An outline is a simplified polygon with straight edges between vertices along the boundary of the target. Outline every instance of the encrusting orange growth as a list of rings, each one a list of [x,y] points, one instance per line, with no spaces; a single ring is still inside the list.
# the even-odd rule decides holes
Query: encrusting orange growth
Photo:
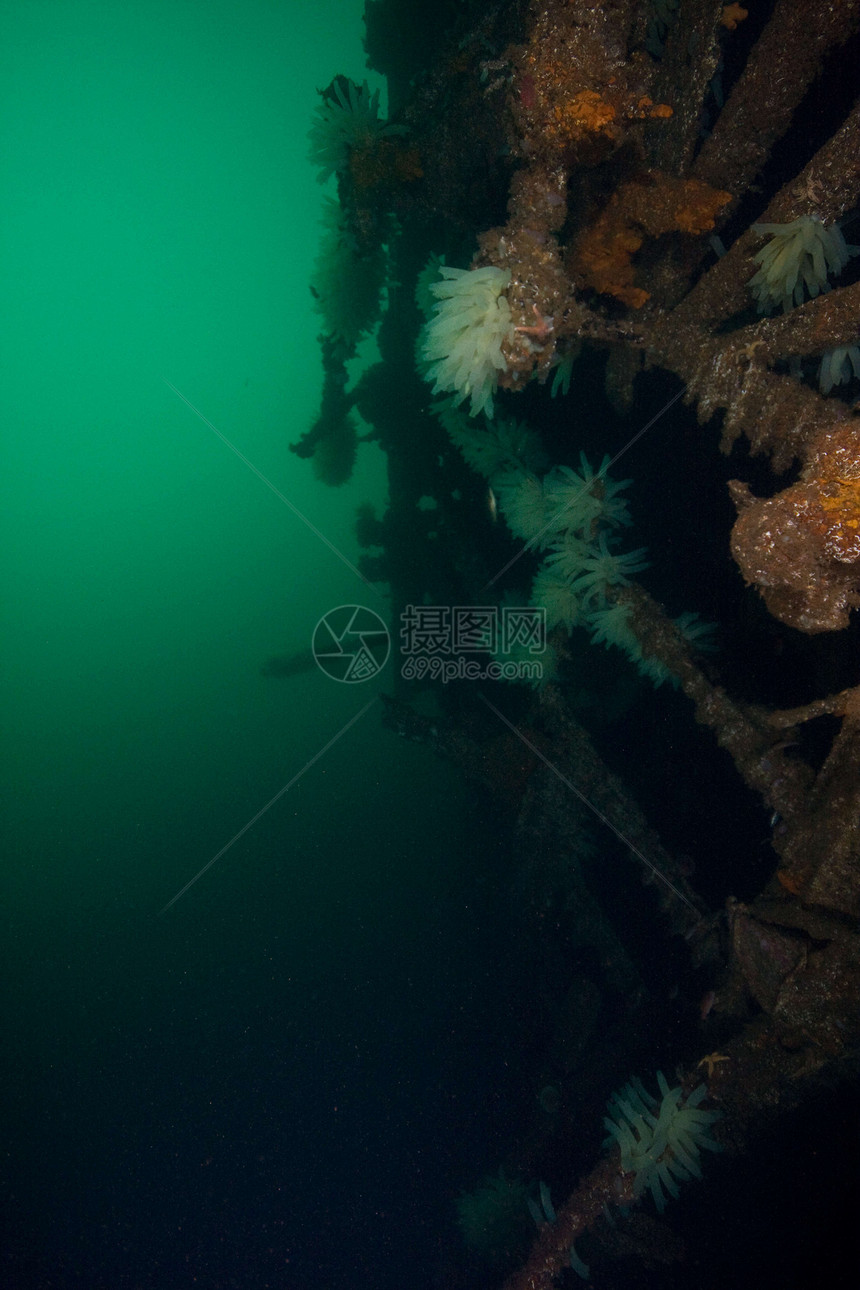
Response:
[[[860,530],[860,477],[842,477],[838,476],[823,485],[818,501],[821,513],[813,522],[819,533],[824,551],[833,558],[844,561],[858,558]]]
[[[662,103],[654,105],[651,99],[646,96],[639,100],[637,110],[643,118],[656,119],[669,119],[673,114],[673,110],[670,105]]]
[[[611,295],[632,308],[641,308],[650,296],[648,292],[634,285],[633,255],[641,248],[643,237],[621,220],[615,221],[605,212],[578,240],[573,270],[581,285],[588,286],[602,294]]]
[[[789,871],[780,869],[776,873],[776,877],[784,889],[794,895],[798,895],[802,889],[803,884],[800,878],[796,875],[792,875]]]
[[[553,121],[555,130],[562,145],[572,146],[586,141],[589,136],[601,136],[614,143],[622,138],[621,126],[637,120],[668,119],[672,114],[672,108],[666,104],[655,104],[646,96],[642,96],[633,104],[612,104],[609,95],[603,95],[592,89],[583,89],[569,99],[557,102],[553,108]]]
[[[739,3],[731,3],[723,7],[721,19],[721,25],[730,31],[734,31],[740,22],[744,21],[748,16],[748,10],[744,9]]]
[[[641,122],[671,117],[673,109],[667,104],[655,104],[648,94],[652,64],[646,58],[628,59],[625,43],[615,39],[615,10],[599,3],[571,4],[566,0],[544,0],[536,9],[535,20],[526,43],[511,48],[511,59],[514,72],[514,92],[510,104],[514,128],[512,141],[518,154],[530,163],[537,158],[553,166],[562,160],[569,170],[573,164],[595,165],[616,150]]]
[[[603,294],[610,294],[632,308],[640,308],[649,298],[648,292],[634,285],[633,257],[647,237],[653,238],[671,232],[699,235],[713,228],[717,213],[732,199],[730,193],[714,189],[697,179],[681,179],[654,172],[641,181],[620,185],[606,208],[578,239],[574,254],[572,268],[580,287],[590,287]]]
[[[732,552],[747,582],[757,585],[772,615],[808,634],[845,628],[850,610],[860,605],[860,448],[856,431],[851,425],[820,434],[801,480],[769,499],[753,499],[748,491],[736,486],[732,491],[740,512],[732,536]]]
[[[617,115],[616,109],[608,103],[595,90],[583,89],[570,100],[556,104],[554,114],[562,129],[573,139],[579,132],[598,132],[609,126],[615,119]]]
[[[674,192],[664,188],[667,205],[666,215],[671,229],[694,235],[705,233],[713,229],[717,214],[732,199],[729,192],[712,188],[704,182],[694,179],[668,181],[668,185],[675,185]]]

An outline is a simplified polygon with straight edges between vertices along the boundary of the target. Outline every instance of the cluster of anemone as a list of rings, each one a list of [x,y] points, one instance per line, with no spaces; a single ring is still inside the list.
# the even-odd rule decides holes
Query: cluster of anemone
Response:
[[[633,577],[648,567],[645,549],[618,550],[621,534],[632,522],[624,492],[632,481],[614,479],[608,474],[611,461],[607,455],[596,469],[582,452],[578,469],[560,465],[546,471],[546,456],[538,436],[526,424],[506,419],[476,421],[463,414],[456,396],[438,400],[435,409],[449,436],[469,466],[489,480],[498,507],[513,535],[544,555],[532,583],[531,606],[544,609],[546,632],[586,628],[594,643],[621,649],[644,676],[655,685],[677,680],[658,659],[644,654],[632,627],[629,606],[617,599],[617,591],[629,585]],[[709,627],[692,614],[681,615],[674,623],[691,645],[707,649]],[[540,657],[542,684],[557,678],[558,660],[555,638],[550,638]],[[536,662],[535,651],[531,642],[518,651],[506,647],[496,662]]]
[[[648,1189],[659,1212],[664,1212],[667,1196],[678,1198],[678,1182],[701,1177],[701,1150],[717,1151],[721,1149],[711,1136],[711,1127],[720,1117],[719,1112],[701,1110],[700,1105],[707,1093],[703,1083],[685,1098],[679,1085],[671,1089],[662,1072],[657,1072],[660,1100],[652,1096],[638,1079],[633,1080],[609,1100],[604,1124],[608,1132],[604,1146],[619,1146],[622,1172],[635,1174],[632,1194],[638,1198]]]
[[[632,482],[612,480],[607,474],[610,461],[607,455],[595,472],[584,453],[580,453],[580,472],[566,466],[555,467],[542,477],[527,469],[518,469],[515,464],[492,481],[511,532],[534,548],[559,551],[568,546],[575,552],[597,539],[600,533],[632,524],[626,500],[618,495]]]
[[[759,313],[770,313],[779,308],[785,312],[831,289],[829,278],[838,276],[846,267],[851,257],[860,254],[860,247],[848,245],[838,224],[825,225],[817,216],[803,215],[786,224],[767,223],[753,225],[753,231],[770,239],[753,257],[760,267],[748,285],[756,300]],[[860,346],[854,344],[830,350],[822,356],[818,370],[818,381],[821,392],[827,395],[835,387],[860,377]]]
[[[613,604],[613,591],[630,584],[632,577],[648,567],[644,547],[629,551],[618,551],[619,531],[631,523],[627,502],[620,494],[632,481],[610,479],[607,456],[596,471],[582,453],[578,472],[569,467],[556,467],[542,478],[525,471],[507,473],[494,483],[500,507],[513,534],[546,553],[532,585],[532,604],[545,608],[547,629],[585,627],[593,636],[599,625],[602,640],[622,648],[648,678],[659,683],[669,674],[659,672],[645,659],[625,616],[603,617],[604,611]]]

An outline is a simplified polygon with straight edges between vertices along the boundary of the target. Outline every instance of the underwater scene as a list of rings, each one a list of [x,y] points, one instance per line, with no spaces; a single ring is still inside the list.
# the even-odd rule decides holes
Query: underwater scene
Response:
[[[860,0],[252,0],[8,1],[0,17],[0,281],[0,538],[3,717],[0,1290],[710,1290],[856,1286],[860,1130]]]

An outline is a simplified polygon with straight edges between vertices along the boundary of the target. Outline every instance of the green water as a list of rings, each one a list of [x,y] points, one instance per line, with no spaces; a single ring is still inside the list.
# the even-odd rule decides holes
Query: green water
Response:
[[[207,1218],[169,1225],[214,1159],[250,1284],[271,1284],[259,1266],[287,1266],[292,1236],[247,1238],[264,1203],[253,1189],[307,1196],[345,1188],[349,1167],[369,1167],[357,1147],[322,1165],[317,1109],[326,1127],[351,1078],[334,1078],[356,990],[407,976],[401,950],[436,935],[450,875],[453,785],[423,751],[381,732],[378,701],[319,761],[302,771],[387,681],[341,686],[316,672],[280,682],[260,675],[265,658],[305,647],[321,614],[358,598],[384,614],[387,607],[166,383],[178,389],[349,561],[358,557],[352,526],[359,501],[385,502],[385,471],[377,449],[363,446],[352,483],[329,492],[288,449],[316,416],[322,377],[308,287],[322,193],[306,159],[306,135],[317,94],[338,70],[364,80],[360,3],[7,3],[0,24],[0,133],[4,192],[0,212],[0,333],[3,749],[4,1105],[8,1120],[3,1191],[13,1227],[9,1254],[17,1286],[185,1285],[155,1266],[182,1266],[193,1285],[235,1284],[211,1266]],[[426,1016],[397,1007],[359,1028],[381,1047],[408,1031],[420,1067]],[[158,913],[291,780],[295,785],[162,916]],[[427,998],[435,992],[433,947],[424,956]]]
[[[76,899],[118,898],[157,906],[222,842],[228,815],[239,828],[365,701],[314,675],[278,686],[258,675],[265,657],[303,646],[320,614],[341,601],[374,596],[164,383],[175,385],[347,558],[356,558],[352,521],[358,501],[385,496],[381,455],[367,447],[351,485],[328,493],[287,449],[314,417],[322,381],[308,286],[321,193],[305,157],[308,120],[320,87],[339,69],[364,77],[359,7],[330,2],[310,5],[142,4],[19,4],[5,14],[2,62],[4,200],[2,210],[2,404],[3,671],[6,688],[7,826],[12,832],[11,900],[41,916]]]

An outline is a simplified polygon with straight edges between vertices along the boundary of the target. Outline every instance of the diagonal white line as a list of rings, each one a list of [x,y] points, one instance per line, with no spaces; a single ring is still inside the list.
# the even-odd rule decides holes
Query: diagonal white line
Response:
[[[341,738],[350,730],[377,700],[374,695],[324,746],[290,780],[187,882],[158,913],[160,917],[170,908],[239,840],[243,837],[270,808],[294,786],[315,763]]]
[[[180,391],[167,378],[162,378],[164,382],[195,414],[274,494],[318,539],[368,587],[374,591],[376,595],[382,598],[382,592],[363,575],[360,571],[294,504]]]
[[[535,548],[544,534],[552,529],[560,516],[573,506],[581,495],[588,490],[591,484],[584,484],[582,489],[569,502],[547,521],[543,528],[520,549],[485,585],[481,590],[482,592],[493,586],[525,553]],[[687,386],[685,385],[620,449],[598,473],[596,479],[607,473],[616,463],[685,393]]]
[[[484,695],[479,693],[481,699],[507,728],[518,737],[521,741],[621,842],[637,856],[646,868],[695,914],[697,919],[701,919],[701,913],[675,884],[635,845],[585,795],[489,700]]]

